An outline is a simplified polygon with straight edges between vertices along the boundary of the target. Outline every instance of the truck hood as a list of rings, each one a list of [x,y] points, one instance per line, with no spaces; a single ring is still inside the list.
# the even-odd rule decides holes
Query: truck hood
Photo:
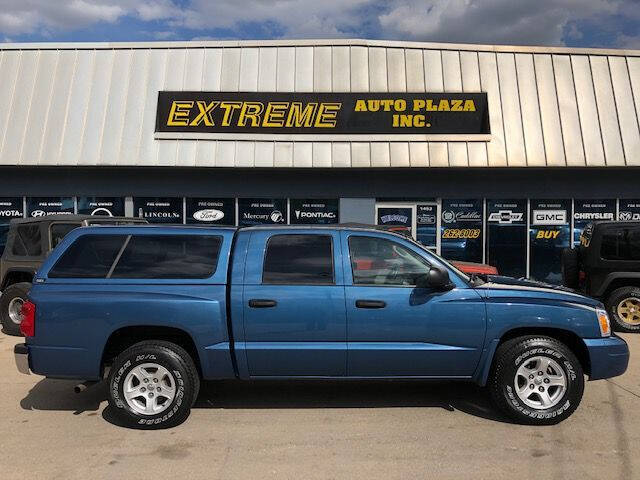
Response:
[[[569,288],[545,283],[527,279],[517,279],[510,277],[495,275],[486,275],[486,282],[476,287],[479,293],[488,298],[498,297],[500,298],[511,297],[520,297],[537,298],[564,301],[572,303],[594,307],[602,306],[601,302],[577,293]]]

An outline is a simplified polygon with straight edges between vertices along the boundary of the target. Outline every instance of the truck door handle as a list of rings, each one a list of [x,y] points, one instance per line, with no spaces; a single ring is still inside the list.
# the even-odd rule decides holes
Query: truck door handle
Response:
[[[270,308],[274,307],[278,304],[275,300],[263,299],[250,299],[248,305],[249,303],[249,307],[254,308]]]
[[[386,306],[386,302],[377,300],[356,300],[356,304],[355,302],[357,308],[374,309],[378,309],[385,308]]]

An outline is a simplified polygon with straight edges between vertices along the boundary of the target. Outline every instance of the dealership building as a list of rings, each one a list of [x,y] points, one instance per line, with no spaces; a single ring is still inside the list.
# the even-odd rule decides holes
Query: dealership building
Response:
[[[151,222],[234,225],[358,222],[405,226],[416,240],[450,259],[484,262],[497,266],[501,273],[556,282],[560,280],[559,251],[575,242],[589,220],[640,220],[640,51],[420,43],[358,40],[145,43],[2,44],[0,56],[0,225],[15,217],[63,213],[142,216]]]

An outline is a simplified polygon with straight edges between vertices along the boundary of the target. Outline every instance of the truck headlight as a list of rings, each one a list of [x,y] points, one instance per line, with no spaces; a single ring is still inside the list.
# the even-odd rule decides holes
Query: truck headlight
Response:
[[[606,310],[602,309],[596,309],[596,313],[601,334],[602,337],[607,337],[611,335],[611,330],[609,318]]]

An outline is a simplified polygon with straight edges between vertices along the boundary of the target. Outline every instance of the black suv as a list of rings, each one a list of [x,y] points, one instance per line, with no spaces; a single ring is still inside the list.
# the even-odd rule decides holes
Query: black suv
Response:
[[[620,222],[609,221],[592,223],[586,226],[580,237],[580,245],[576,248],[563,250],[562,267],[564,285],[603,301],[616,329],[625,332],[640,332],[640,222]]]
[[[145,220],[133,218],[83,215],[50,215],[36,218],[12,220],[9,227],[6,246],[0,260],[0,319],[4,332],[11,335],[20,335],[20,324],[22,320],[21,309],[32,282],[34,274],[53,248],[73,229],[84,226],[108,224],[109,225],[126,225],[134,223],[149,223]]]

